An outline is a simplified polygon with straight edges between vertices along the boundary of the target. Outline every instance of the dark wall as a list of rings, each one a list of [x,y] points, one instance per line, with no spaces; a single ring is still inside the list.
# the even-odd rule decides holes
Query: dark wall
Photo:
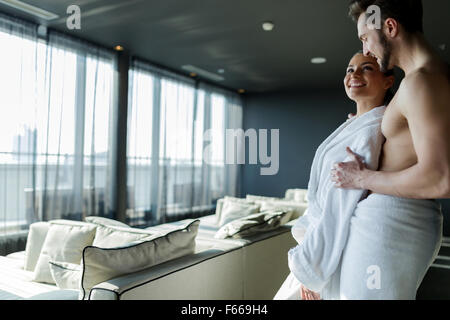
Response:
[[[246,164],[243,169],[243,183],[241,191],[245,194],[253,194],[271,196],[283,196],[286,189],[291,188],[306,188],[309,180],[310,169],[315,152],[320,143],[342,123],[346,120],[347,114],[355,109],[354,104],[346,96],[343,91],[338,91],[267,94],[259,94],[247,95],[245,99],[244,116],[244,129],[279,129],[280,140],[279,147],[279,169],[278,174],[271,176],[260,176],[261,165],[252,165]]]
[[[242,183],[241,190],[242,195],[251,194],[282,197],[287,188],[307,188],[312,161],[317,148],[324,139],[346,120],[348,113],[355,111],[355,104],[349,100],[343,89],[308,92],[261,94],[250,94],[245,96],[244,111],[244,129],[280,129],[279,154],[279,170],[277,174],[272,176],[266,176],[260,175],[261,165],[249,165],[248,157],[242,171]],[[442,200],[444,215],[444,235],[450,236],[450,200]],[[250,150],[247,145],[246,150]]]

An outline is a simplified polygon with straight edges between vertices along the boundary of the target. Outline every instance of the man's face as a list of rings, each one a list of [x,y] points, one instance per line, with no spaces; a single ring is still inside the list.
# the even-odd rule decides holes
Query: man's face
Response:
[[[367,26],[365,13],[360,15],[358,22],[358,35],[363,44],[363,49],[364,55],[368,56],[372,56],[376,58],[382,72],[386,72],[388,70],[393,68],[393,65],[391,65],[391,54],[392,52],[390,44],[387,39],[382,30],[373,29]]]

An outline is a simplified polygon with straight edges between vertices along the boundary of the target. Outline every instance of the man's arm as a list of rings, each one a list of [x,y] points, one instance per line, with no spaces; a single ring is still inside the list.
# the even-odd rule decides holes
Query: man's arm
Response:
[[[402,99],[404,115],[407,119],[418,161],[416,165],[404,170],[396,172],[372,171],[365,168],[360,159],[354,154],[354,162],[338,163],[332,172],[333,180],[337,187],[346,188],[368,189],[374,192],[408,198],[425,199],[450,198],[450,102],[448,82],[428,75],[419,74],[407,80],[405,93],[409,96]]]

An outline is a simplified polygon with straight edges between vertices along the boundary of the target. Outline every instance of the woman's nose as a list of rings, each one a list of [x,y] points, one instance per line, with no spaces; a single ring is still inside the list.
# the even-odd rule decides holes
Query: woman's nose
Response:
[[[352,74],[351,77],[352,78],[358,77],[359,78],[362,73],[362,70],[360,68],[356,68]]]

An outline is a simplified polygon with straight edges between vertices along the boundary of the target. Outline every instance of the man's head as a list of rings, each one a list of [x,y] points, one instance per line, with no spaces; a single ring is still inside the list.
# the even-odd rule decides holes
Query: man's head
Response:
[[[392,53],[394,49],[392,40],[398,37],[399,33],[403,33],[405,37],[409,34],[423,33],[423,8],[421,0],[353,0],[350,4],[349,16],[358,24],[358,35],[363,43],[363,51],[365,55],[371,55],[376,57],[382,71],[385,72],[389,69],[393,68]],[[369,23],[373,14],[377,14],[377,11],[370,11],[375,6],[379,8],[381,29],[374,28]]]

